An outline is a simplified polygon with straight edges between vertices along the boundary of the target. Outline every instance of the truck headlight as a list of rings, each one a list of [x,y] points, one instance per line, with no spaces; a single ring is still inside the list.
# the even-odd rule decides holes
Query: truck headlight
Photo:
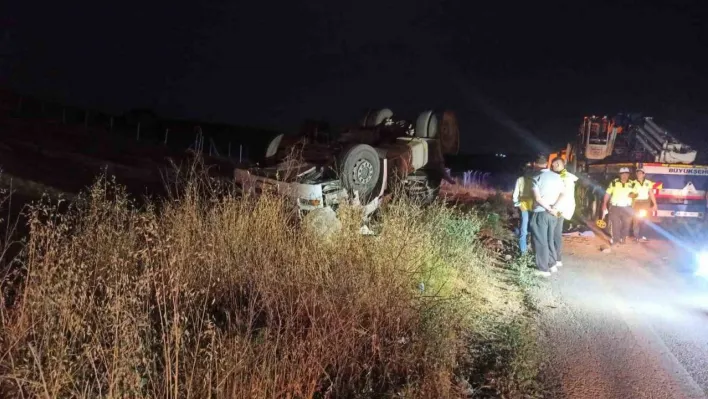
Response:
[[[695,275],[698,276],[708,278],[708,251],[701,251],[696,257],[696,261],[697,265]]]
[[[646,217],[648,213],[646,209],[641,209],[637,212],[637,216],[640,218],[644,218]]]

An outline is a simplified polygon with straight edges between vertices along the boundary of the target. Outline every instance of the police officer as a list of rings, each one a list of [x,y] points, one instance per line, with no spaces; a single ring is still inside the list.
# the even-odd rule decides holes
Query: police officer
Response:
[[[645,173],[641,166],[636,171],[635,188],[637,195],[633,203],[634,216],[632,222],[632,228],[634,237],[637,242],[647,240],[646,236],[642,234],[642,230],[645,218],[649,217],[651,212],[657,212],[657,203],[654,195],[653,188],[654,182],[645,178]]]
[[[628,236],[633,214],[632,206],[633,200],[637,195],[635,188],[635,182],[630,179],[630,170],[626,167],[622,167],[619,172],[620,176],[611,181],[606,191],[603,203],[603,215],[609,212],[609,220],[611,227],[611,239],[610,244],[614,245],[618,243],[624,244]],[[608,201],[610,207],[608,210]]]

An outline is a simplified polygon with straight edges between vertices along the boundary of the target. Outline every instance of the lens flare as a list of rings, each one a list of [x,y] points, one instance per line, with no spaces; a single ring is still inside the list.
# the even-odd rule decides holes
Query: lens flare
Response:
[[[695,274],[697,276],[708,278],[708,252],[702,252],[697,255],[697,268]]]

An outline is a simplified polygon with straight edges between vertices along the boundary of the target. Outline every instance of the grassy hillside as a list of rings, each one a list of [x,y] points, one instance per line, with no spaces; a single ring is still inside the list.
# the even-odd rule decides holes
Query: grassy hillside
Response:
[[[222,178],[231,176],[232,165],[216,159],[206,160],[211,168],[178,177],[172,164],[190,161],[189,155],[95,131],[7,118],[0,123],[0,162],[2,187],[14,189],[12,205],[50,195],[27,210],[23,242],[3,257],[2,302],[0,309],[0,397],[252,398],[257,397],[310,398],[417,397],[421,398],[516,397],[535,394],[536,361],[533,326],[520,282],[527,280],[526,269],[504,260],[505,199],[485,200],[491,193],[483,190],[455,192],[458,208],[442,202],[424,209],[404,199],[396,199],[382,211],[383,230],[376,237],[359,235],[359,220],[354,209],[341,210],[342,230],[326,241],[315,238],[294,219],[283,199],[269,195],[258,198],[242,197]],[[117,179],[101,179],[90,185],[101,172]],[[59,196],[72,200],[58,204]],[[3,214],[10,203],[0,205]]]
[[[88,193],[77,198],[68,212],[59,212],[50,203],[32,207],[27,245],[18,259],[23,277],[0,314],[0,389],[3,396],[58,397],[292,397],[465,397],[498,391],[510,394],[521,392],[533,366],[515,369],[523,364],[516,355],[529,346],[523,296],[511,271],[491,266],[496,258],[479,237],[486,224],[482,218],[440,205],[425,209],[396,200],[383,212],[384,230],[376,237],[358,235],[358,219],[351,209],[341,211],[344,228],[328,241],[315,239],[291,219],[284,202],[279,197],[244,198],[210,180],[191,178],[177,196],[138,209],[121,188],[100,180]]]

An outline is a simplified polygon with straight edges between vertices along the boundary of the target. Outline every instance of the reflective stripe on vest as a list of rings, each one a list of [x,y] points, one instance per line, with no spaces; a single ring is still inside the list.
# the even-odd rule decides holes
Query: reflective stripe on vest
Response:
[[[653,188],[654,183],[646,178],[641,184],[638,180],[634,181],[638,196],[637,196],[636,200],[649,200],[650,196],[649,197],[650,192]]]
[[[607,188],[611,195],[610,201],[611,205],[616,206],[631,206],[633,200],[629,195],[635,191],[635,186],[633,181],[629,181],[626,183],[622,183],[619,179],[615,179],[610,185],[611,186]]]

